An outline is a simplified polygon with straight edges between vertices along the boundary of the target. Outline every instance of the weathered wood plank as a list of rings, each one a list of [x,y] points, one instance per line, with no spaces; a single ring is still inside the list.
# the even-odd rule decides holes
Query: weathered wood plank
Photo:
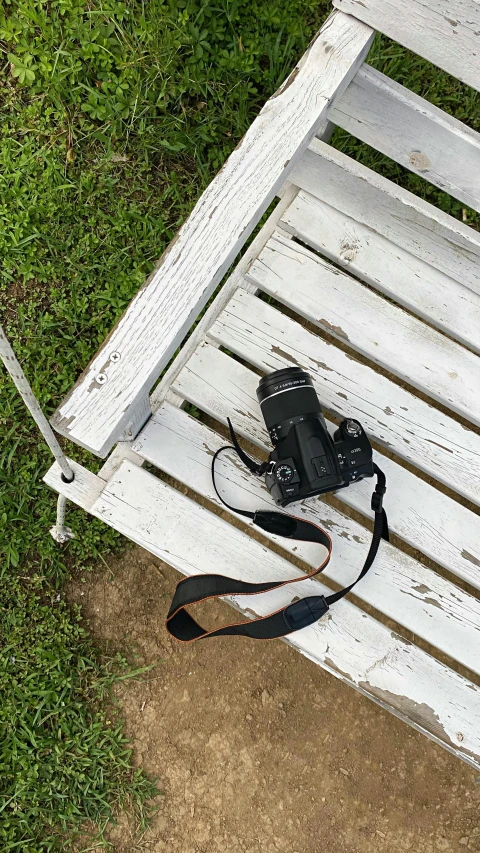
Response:
[[[364,63],[340,98],[336,99],[329,113],[331,121],[353,135],[476,210],[480,210],[480,134],[412,92]]]
[[[62,494],[69,500],[80,506],[89,512],[93,504],[98,498],[106,483],[100,478],[79,464],[70,459],[69,463],[75,475],[75,479],[70,483],[63,482],[61,479],[61,471],[57,463],[51,467],[42,480],[51,488]]]
[[[326,342],[256,297],[238,291],[210,331],[211,338],[263,371],[268,372],[297,363],[313,375],[322,404],[330,411],[341,416],[357,417],[374,440],[393,450],[428,474],[474,502],[480,503],[480,437],[385,377],[374,372],[372,368],[358,362],[335,346]]]
[[[134,464],[143,465],[143,459],[133,452],[131,448],[131,442],[119,442],[108,457],[98,472],[98,475],[102,480],[107,481],[112,477],[123,461],[128,460]]]
[[[390,241],[369,227],[354,220],[306,192],[301,191],[283,215],[281,222],[282,227],[359,278],[473,350],[480,353],[480,296]]]
[[[272,234],[279,226],[279,221],[298,193],[298,188],[287,183],[284,187],[280,200],[255,238],[249,245],[218,294],[204,314],[153,392],[150,400],[152,411],[156,410],[166,397],[170,389],[172,381],[176,377],[198,345],[202,342],[208,329],[225,306],[238,287],[243,286],[248,290],[249,286],[244,276],[248,268],[263,248]],[[253,285],[251,289],[253,293],[256,289]]]
[[[470,86],[480,90],[480,12],[478,0],[334,0],[334,6],[353,15],[446,71]]]
[[[480,233],[469,227],[319,140],[314,140],[293,169],[290,177],[291,181],[353,219],[368,226],[414,255],[425,261],[479,294],[480,290]]]
[[[283,238],[279,233],[273,235],[257,259],[249,269],[248,279],[277,300],[351,347],[475,424],[480,426],[480,358],[384,298],[300,244]]]
[[[480,769],[480,738],[479,715],[480,689],[379,623],[347,600],[342,600],[320,622],[289,637],[288,642],[303,654],[346,683],[354,687],[474,767]],[[185,574],[219,571],[249,580],[259,580],[259,571],[264,578],[301,577],[301,572],[286,560],[135,465],[124,463],[108,486],[101,480],[102,493],[92,508],[92,513]],[[249,597],[247,615],[263,615],[288,603],[297,595],[322,594],[326,587],[311,579],[262,596]],[[57,465],[48,474],[49,483],[61,493],[64,488]],[[242,610],[241,598],[234,602]],[[81,491],[77,503],[82,506]],[[72,489],[68,496],[75,501]]]
[[[324,25],[316,39],[281,89],[267,103],[223,168],[203,194],[191,215],[161,259],[155,271],[135,298],[104,345],[53,417],[52,423],[59,432],[102,457],[107,453],[129,423],[135,423],[135,408],[142,405],[154,383],[286,178],[289,171],[321,124],[332,98],[343,91],[367,53],[373,36],[372,30],[349,16],[335,11]]]
[[[374,459],[386,475],[388,486],[387,509],[391,530],[421,552],[480,590],[480,518],[441,492],[381,453],[374,451]],[[177,390],[183,397],[223,423],[231,416],[238,432],[262,448],[269,446],[269,437],[259,410],[255,392],[259,377],[250,370],[207,344],[197,351],[176,381]],[[339,500],[363,513],[367,518],[371,518],[371,481],[358,482],[354,488],[340,490],[337,494]],[[334,430],[333,424],[329,423],[330,431]]]
[[[392,545],[383,542],[372,569],[354,591],[359,598],[474,671],[480,674],[480,601],[438,575]],[[213,487],[211,473],[211,456],[225,444],[225,439],[177,408],[165,404],[149,422],[134,444],[135,451],[145,459],[223,509]],[[323,573],[342,586],[348,585],[357,575],[370,546],[371,533],[359,524],[318,499],[303,502],[295,506],[294,513],[328,530],[332,538],[333,556]],[[233,452],[224,453],[218,464],[218,483],[222,493],[233,505],[251,510],[272,509],[274,505],[263,481],[251,475]],[[288,551],[304,560],[313,568],[319,564],[319,546],[270,537]],[[371,480],[368,487],[373,491]]]

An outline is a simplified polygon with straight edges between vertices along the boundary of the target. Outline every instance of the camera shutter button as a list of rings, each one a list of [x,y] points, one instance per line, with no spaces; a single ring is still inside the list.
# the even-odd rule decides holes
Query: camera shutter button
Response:
[[[356,437],[360,435],[362,430],[360,426],[357,422],[352,420],[348,420],[345,425],[346,433],[352,437]]]

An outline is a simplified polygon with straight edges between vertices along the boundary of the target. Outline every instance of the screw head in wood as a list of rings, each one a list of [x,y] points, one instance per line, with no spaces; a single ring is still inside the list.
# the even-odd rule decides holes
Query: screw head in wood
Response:
[[[112,352],[110,356],[110,360],[112,363],[116,363],[120,361],[121,359],[121,354],[118,352]]]
[[[103,373],[99,373],[96,377],[96,380],[98,384],[102,385],[106,383],[108,379],[107,374]]]

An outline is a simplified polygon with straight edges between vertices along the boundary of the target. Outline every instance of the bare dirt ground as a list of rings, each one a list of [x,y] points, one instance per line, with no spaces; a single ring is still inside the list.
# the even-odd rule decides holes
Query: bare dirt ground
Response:
[[[186,647],[170,640],[162,625],[179,575],[144,551],[136,549],[71,589],[71,598],[81,604],[96,639],[135,657],[138,665],[157,664],[141,681],[124,682],[118,696],[121,714],[125,717],[137,764],[157,779],[162,795],[150,829],[140,837],[124,816],[110,834],[116,853],[261,853],[364,853],[372,851],[431,853],[438,851],[480,851],[480,785],[473,770],[281,642],[256,643],[240,638],[220,638]],[[220,602],[209,609],[210,617],[233,612]]]

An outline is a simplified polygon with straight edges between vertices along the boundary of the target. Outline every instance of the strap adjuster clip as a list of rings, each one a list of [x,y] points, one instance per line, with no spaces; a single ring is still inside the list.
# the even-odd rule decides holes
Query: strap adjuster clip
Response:
[[[284,617],[286,622],[292,632],[299,630],[312,624],[320,619],[329,609],[328,602],[324,596],[311,596],[293,602],[284,610]]]
[[[383,496],[387,489],[383,487],[381,492],[378,488],[373,492],[371,500],[371,509],[376,513],[382,512],[383,508]]]

